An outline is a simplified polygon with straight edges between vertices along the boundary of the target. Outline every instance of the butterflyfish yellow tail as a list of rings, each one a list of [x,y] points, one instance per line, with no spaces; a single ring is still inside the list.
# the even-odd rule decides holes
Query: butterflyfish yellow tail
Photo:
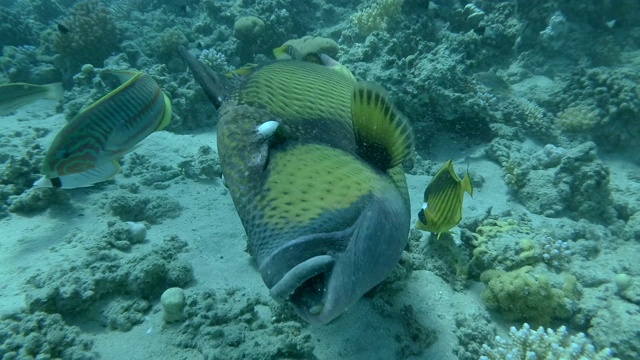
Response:
[[[366,83],[358,83],[353,90],[351,104],[352,118],[357,146],[358,155],[371,164],[383,171],[396,166],[400,164],[412,154],[414,147],[414,134],[408,119],[397,110],[385,95],[384,90],[374,84]]]
[[[156,131],[162,130],[163,129],[170,123],[172,116],[172,107],[171,102],[168,96],[163,91],[164,109],[164,113],[161,121],[156,129]]]
[[[470,196],[473,196],[473,188],[468,170],[467,168],[467,171],[461,182],[461,187],[462,193],[466,192],[470,194]]]

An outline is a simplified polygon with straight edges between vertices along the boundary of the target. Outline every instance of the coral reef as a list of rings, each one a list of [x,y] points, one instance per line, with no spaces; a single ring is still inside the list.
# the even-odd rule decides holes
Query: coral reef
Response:
[[[69,29],[68,33],[58,32],[55,37],[54,48],[64,58],[68,70],[74,70],[87,63],[96,66],[102,66],[105,59],[118,49],[119,43],[119,33],[115,21],[108,9],[97,0],[85,0],[75,4],[71,9],[68,16],[61,22]]]
[[[201,52],[198,59],[214,71],[220,73],[227,73],[233,69],[228,65],[226,58],[224,54],[214,49],[206,49]]]
[[[246,42],[254,42],[258,41],[262,34],[264,33],[265,27],[264,21],[257,17],[253,16],[244,16],[237,19],[234,24],[234,36],[241,41]]]
[[[73,232],[63,241],[83,244],[86,248],[86,257],[74,259],[57,268],[44,270],[31,277],[26,284],[28,290],[26,302],[30,311],[43,311],[49,313],[59,313],[64,316],[82,314],[95,318],[107,326],[125,331],[143,320],[144,314],[150,307],[150,302],[158,300],[165,289],[174,286],[186,286],[193,280],[192,266],[179,258],[179,254],[186,248],[187,244],[176,236],[168,237],[148,251],[137,254],[124,253],[113,247],[112,235],[120,233],[112,228],[97,238],[83,239],[81,234]]]
[[[487,270],[481,276],[481,280],[487,287],[481,297],[489,309],[499,310],[508,320],[513,321],[523,320],[533,322],[537,324],[548,324],[552,318],[565,319],[571,315],[566,296],[573,296],[553,287],[550,281],[546,276],[534,273],[532,267],[527,266],[508,272],[498,270]]]
[[[19,313],[0,319],[0,352],[3,360],[34,359],[67,359],[86,360],[97,359],[98,355],[91,351],[92,345],[91,341],[81,336],[79,328],[68,326],[59,314],[49,314],[41,312]]]
[[[0,48],[7,46],[37,45],[37,34],[34,28],[34,24],[29,20],[23,21],[26,15],[8,9],[3,6],[0,6],[0,32],[2,35],[0,42]]]
[[[399,15],[404,0],[376,0],[375,2],[367,4],[367,7],[352,16],[351,19],[352,25],[357,29],[359,33],[366,36],[375,31],[384,31],[387,27],[389,22],[393,21]]]
[[[206,358],[242,359],[251,358],[274,359],[278,358],[295,359],[314,359],[314,346],[309,331],[297,321],[293,320],[291,313],[284,311],[284,305],[277,305],[273,302],[240,288],[232,288],[225,291],[200,291],[187,296],[184,312],[185,321],[179,329],[180,334],[175,338],[175,345],[186,348],[196,348]]]
[[[585,359],[596,360],[615,359],[612,349],[606,348],[598,351],[587,337],[582,332],[575,335],[569,335],[566,327],[562,326],[555,331],[549,328],[540,327],[536,330],[531,329],[528,323],[524,323],[521,330],[511,326],[508,339],[496,336],[492,346],[483,344],[481,360],[496,360],[511,359],[515,360],[536,359],[563,359],[572,360]]]
[[[145,221],[151,224],[156,224],[167,218],[175,218],[179,216],[183,206],[175,199],[166,195],[144,196],[132,194],[130,195],[116,195],[110,199],[108,206],[112,214],[124,221]]]

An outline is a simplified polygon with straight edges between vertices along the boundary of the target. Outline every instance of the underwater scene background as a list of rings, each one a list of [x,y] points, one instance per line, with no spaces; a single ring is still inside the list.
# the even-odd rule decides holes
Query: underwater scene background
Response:
[[[640,359],[640,3],[636,0],[447,1],[401,0],[233,0],[116,0],[0,0],[0,251],[0,359]],[[412,217],[407,244],[393,273],[328,325],[307,324],[287,303],[274,302],[247,247],[247,236],[222,176],[216,141],[217,112],[178,52],[181,45],[214,72],[227,73],[247,65],[274,62],[273,50],[287,42],[302,53],[326,54],[348,69],[357,80],[378,83],[413,126],[416,150],[404,164]],[[150,75],[169,98],[173,116],[167,126],[119,154],[119,171],[111,180],[72,189],[32,186],[41,176],[46,153],[63,126],[120,85],[110,74],[134,70]],[[415,229],[426,186],[447,160],[452,159],[461,178],[467,166],[474,196],[465,195],[460,224],[441,236]],[[63,93],[17,92],[9,83],[62,84]]]

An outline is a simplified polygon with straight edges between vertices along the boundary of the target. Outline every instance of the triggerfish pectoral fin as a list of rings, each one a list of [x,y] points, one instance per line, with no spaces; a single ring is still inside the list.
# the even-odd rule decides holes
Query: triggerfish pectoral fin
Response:
[[[449,159],[435,175],[425,190],[423,208],[418,214],[418,220],[416,224],[416,228],[437,234],[438,240],[442,233],[447,233],[455,226],[459,223],[462,217],[462,206],[465,191],[473,196],[473,189],[468,171],[461,181],[454,171],[451,159]]]
[[[86,108],[75,117],[57,134],[44,159],[41,172],[54,186],[65,188],[89,186],[96,182],[107,180],[117,173],[119,166],[116,160],[134,149],[137,144],[153,132],[166,126],[171,118],[171,107],[170,100],[151,76],[137,71],[112,72],[125,82],[117,88]]]

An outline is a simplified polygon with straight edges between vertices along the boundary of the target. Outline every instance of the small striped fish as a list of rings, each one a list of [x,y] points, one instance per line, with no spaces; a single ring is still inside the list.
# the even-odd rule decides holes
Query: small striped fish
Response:
[[[44,85],[37,85],[26,83],[12,83],[0,85],[0,115],[6,115],[19,108],[31,102],[41,98],[56,100],[62,99],[63,93],[62,83],[55,83]]]
[[[112,72],[126,82],[91,105],[71,120],[57,135],[49,149],[43,162],[41,172],[44,176],[33,185],[38,186],[51,186],[65,188],[86,187],[111,178],[117,174],[120,168],[117,159],[134,149],[137,144],[153,132],[164,128],[169,122],[172,114],[170,100],[151,76],[138,72]]]
[[[473,196],[473,190],[468,171],[461,181],[454,171],[451,159],[449,159],[442,167],[433,178],[425,190],[423,207],[418,214],[418,220],[416,224],[416,228],[437,234],[438,240],[442,233],[446,233],[460,222],[462,215],[462,206],[464,194],[466,192]]]

